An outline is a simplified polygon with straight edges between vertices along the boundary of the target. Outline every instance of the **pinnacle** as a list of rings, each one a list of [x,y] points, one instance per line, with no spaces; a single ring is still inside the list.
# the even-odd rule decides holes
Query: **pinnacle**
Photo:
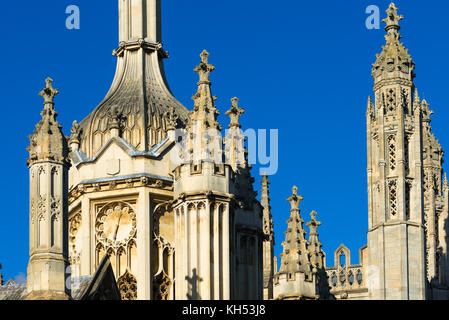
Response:
[[[415,89],[415,93],[414,98],[415,96],[415,101],[420,102],[420,98],[418,93],[418,89],[416,87]]]

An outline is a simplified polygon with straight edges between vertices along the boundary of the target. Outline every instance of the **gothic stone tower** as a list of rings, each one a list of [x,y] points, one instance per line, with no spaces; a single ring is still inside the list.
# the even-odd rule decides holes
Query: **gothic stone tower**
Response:
[[[371,299],[425,299],[431,297],[434,286],[437,295],[444,291],[447,271],[437,273],[446,264],[447,248],[446,230],[447,208],[442,192],[442,160],[443,152],[435,138],[430,132],[430,113],[428,104],[424,101],[420,101],[413,82],[415,65],[407,50],[401,42],[399,21],[404,17],[397,14],[397,8],[392,3],[387,11],[386,26],[386,43],[373,66],[375,105],[368,98],[367,121],[369,220],[367,283]]]
[[[52,87],[52,80],[48,78],[46,82],[46,87],[39,94],[45,99],[44,108],[41,114],[42,118],[30,138],[28,166],[30,170],[30,257],[28,269],[27,287],[28,291],[27,299],[52,300],[69,299],[70,292],[66,284],[66,279],[70,274],[66,274],[68,265],[68,214],[67,210],[68,196],[68,172],[69,166],[67,141],[61,130],[61,126],[56,119],[57,114],[54,108],[53,98],[60,92]]]
[[[73,164],[69,172],[69,253],[74,277],[93,274],[105,253],[109,256],[123,299],[205,299],[260,298],[262,290],[261,236],[262,220],[260,206],[255,200],[248,164],[230,152],[230,164],[224,164],[223,160],[205,161],[203,154],[213,142],[218,149],[214,156],[223,156],[220,140],[202,141],[196,146],[188,163],[179,164],[177,132],[187,129],[190,134],[201,136],[209,130],[221,128],[216,119],[218,113],[213,104],[214,98],[210,92],[209,73],[215,68],[207,62],[207,52],[202,53],[202,62],[195,70],[200,75],[194,108],[190,113],[171,93],[166,83],[162,60],[168,56],[161,45],[161,0],[119,0],[119,48],[113,52],[118,59],[116,74],[111,87],[103,101],[81,123],[74,122],[70,139],[70,158]],[[244,111],[237,106],[238,99],[233,99],[233,107],[229,112],[232,128],[239,128],[238,118]],[[242,150],[242,140],[229,137],[229,151]],[[237,249],[240,237],[249,240],[241,243],[243,250]]]
[[[261,227],[262,223],[260,206],[256,206],[252,184],[252,179],[249,174],[249,167],[245,158],[244,139],[238,133],[240,128],[239,119],[244,110],[237,106],[238,98],[232,99],[232,107],[226,114],[231,117],[230,130],[226,138],[226,157],[223,153],[220,138],[221,127],[217,120],[218,112],[214,104],[215,98],[211,93],[210,73],[216,68],[208,62],[208,52],[203,50],[200,65],[194,69],[199,75],[198,89],[193,98],[195,107],[191,112],[186,134],[185,157],[180,165],[174,171],[174,201],[173,205],[175,217],[174,228],[176,253],[175,264],[175,273],[180,282],[175,284],[176,299],[205,299],[209,300],[250,299],[262,299],[262,244]]]
[[[69,173],[69,254],[74,276],[90,275],[94,272],[105,254],[109,255],[123,299],[173,299],[174,265],[174,253],[173,212],[167,202],[173,198],[173,181],[171,174],[174,167],[170,161],[170,153],[174,143],[168,136],[168,132],[176,125],[183,126],[187,123],[188,110],[173,97],[167,85],[163,69],[163,60],[168,54],[162,49],[160,0],[119,0],[119,48],[112,53],[117,57],[116,73],[110,89],[103,101],[80,123],[74,122],[69,142],[71,150],[70,157],[73,164]]]

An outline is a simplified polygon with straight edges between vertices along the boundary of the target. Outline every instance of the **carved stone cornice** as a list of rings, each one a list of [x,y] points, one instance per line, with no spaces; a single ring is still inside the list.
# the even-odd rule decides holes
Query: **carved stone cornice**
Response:
[[[228,194],[215,192],[205,191],[200,191],[202,192],[184,193],[179,194],[177,198],[173,202],[173,208],[185,202],[190,202],[203,201],[207,200],[213,202],[226,202],[233,206],[237,206],[238,204],[236,200],[232,194]]]
[[[169,56],[168,52],[164,51],[163,48],[162,43],[157,43],[148,41],[141,38],[137,40],[125,41],[120,42],[119,47],[113,51],[113,56],[122,57],[125,51],[133,51],[141,49],[151,52],[158,52],[162,58],[168,58]]]
[[[173,192],[173,182],[168,180],[145,176],[137,175],[133,176],[124,176],[124,177],[94,180],[80,183],[73,187],[69,192],[69,204],[73,203],[77,199],[82,195],[97,192],[116,190],[122,190],[139,187],[147,187],[168,192]]]

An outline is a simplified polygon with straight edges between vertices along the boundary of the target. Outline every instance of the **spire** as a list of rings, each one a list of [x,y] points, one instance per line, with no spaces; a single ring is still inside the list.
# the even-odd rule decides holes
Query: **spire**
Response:
[[[418,112],[419,112],[419,109],[421,104],[421,100],[419,96],[418,90],[419,89],[415,88],[413,104],[413,109]]]
[[[317,213],[313,210],[310,214],[312,220],[305,225],[310,229],[309,238],[309,247],[310,259],[313,266],[319,269],[323,267],[324,263],[323,258],[324,258],[324,254],[321,249],[322,245],[319,241],[318,236],[319,235],[317,231],[318,228],[322,223],[316,220]]]
[[[209,53],[205,50],[200,54],[201,60],[200,64],[193,70],[199,75],[198,89],[196,93],[192,98],[194,101],[194,108],[190,113],[190,118],[187,127],[190,134],[191,140],[190,152],[194,162],[207,161],[213,161],[216,163],[223,163],[223,153],[221,141],[221,131],[222,129],[217,120],[219,113],[214,104],[216,97],[212,96],[211,90],[210,73],[216,68],[208,62]]]
[[[239,99],[235,97],[231,99],[232,107],[225,113],[231,119],[228,131],[225,138],[226,158],[226,163],[231,165],[236,173],[241,169],[247,167],[247,158],[246,160],[247,151],[244,144],[246,138],[241,130],[241,126],[239,122],[239,117],[244,113],[244,109],[238,107],[238,103]]]
[[[312,271],[307,249],[308,245],[306,237],[306,233],[303,227],[304,220],[300,216],[299,204],[303,200],[303,196],[297,196],[298,188],[295,186],[292,191],[292,195],[286,200],[291,204],[290,217],[287,221],[288,225],[288,229],[285,233],[285,240],[282,244],[284,248],[281,257],[281,265],[279,273],[289,273],[302,272],[308,274]]]
[[[274,242],[274,238],[273,223],[271,211],[270,200],[269,194],[270,194],[269,188],[270,182],[268,178],[267,174],[264,174],[261,182],[262,186],[261,195],[261,204],[263,208],[263,231],[265,236],[267,240]]]
[[[382,47],[383,51],[377,55],[377,59],[373,66],[372,73],[376,83],[387,78],[396,78],[398,77],[412,81],[415,76],[414,73],[414,63],[408,51],[400,41],[401,37],[399,32],[400,28],[399,23],[403,18],[403,16],[398,14],[398,10],[392,2],[387,10],[387,17],[382,21],[386,23],[385,29],[387,33],[385,36],[386,41],[386,45]]]
[[[194,109],[191,113],[191,121],[196,122],[201,126],[203,130],[211,128],[221,130],[221,128],[217,120],[219,113],[214,104],[216,97],[212,96],[211,89],[210,74],[215,68],[213,65],[208,63],[209,53],[205,50],[200,54],[201,62],[194,70],[199,76],[198,89],[196,93],[192,98],[194,101]]]
[[[27,162],[29,166],[36,161],[45,160],[66,161],[68,152],[66,139],[62,131],[62,127],[56,119],[57,117],[57,113],[54,108],[54,98],[60,92],[52,87],[53,80],[50,78],[45,79],[46,85],[39,95],[44,98],[44,108],[41,112],[41,116],[42,118],[37,125],[32,135],[29,136],[30,142],[30,146],[26,149],[30,152],[30,156]]]

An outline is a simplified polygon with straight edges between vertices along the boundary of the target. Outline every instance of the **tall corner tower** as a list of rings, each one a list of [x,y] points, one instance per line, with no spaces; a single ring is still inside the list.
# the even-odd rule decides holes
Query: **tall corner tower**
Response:
[[[46,82],[46,87],[39,94],[45,99],[44,108],[41,114],[42,118],[36,126],[34,133],[30,137],[30,145],[28,149],[30,155],[27,162],[30,173],[30,247],[27,283],[28,300],[65,300],[70,299],[70,290],[66,284],[69,276],[67,267],[69,267],[68,252],[68,170],[70,165],[68,159],[68,148],[66,139],[61,130],[61,126],[56,119],[53,98],[60,92],[52,87],[52,79],[48,78]]]
[[[441,252],[446,250],[446,231],[442,225],[446,218],[435,210],[435,203],[443,202],[442,163],[442,150],[435,138],[430,132],[430,113],[428,104],[420,99],[414,85],[414,72],[415,64],[401,41],[399,21],[404,17],[397,14],[398,10],[392,2],[387,11],[387,18],[383,20],[386,24],[386,43],[373,66],[372,73],[374,80],[374,103],[369,96],[367,112],[368,180],[368,208],[369,214],[367,283],[371,299],[429,299],[431,283],[441,283],[442,274],[438,276],[436,270],[444,264]],[[443,206],[439,206],[439,210],[444,211]],[[426,184],[426,179],[432,182]],[[438,227],[441,230],[438,237]]]

